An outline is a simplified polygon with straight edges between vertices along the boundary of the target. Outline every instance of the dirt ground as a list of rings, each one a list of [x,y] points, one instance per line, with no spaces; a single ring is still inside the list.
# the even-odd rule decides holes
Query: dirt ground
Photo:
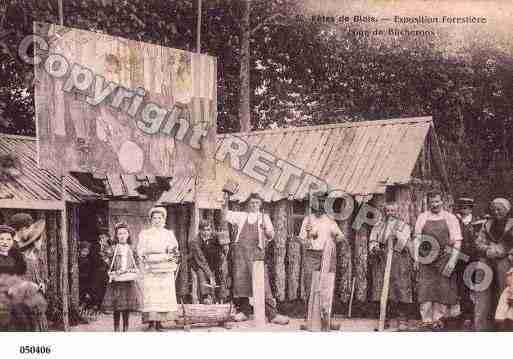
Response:
[[[220,326],[192,326],[191,331],[211,332],[234,331],[300,331],[300,327],[306,320],[291,318],[290,323],[285,326],[268,323],[263,327],[256,329],[252,319],[245,322],[229,322],[230,329]],[[370,319],[346,318],[335,317],[332,322],[340,325],[340,331],[351,331],[355,332],[362,331],[373,332],[377,327],[377,320]],[[86,324],[81,324],[72,328],[71,331],[94,332],[108,332],[113,331],[113,320],[112,315],[102,314],[96,320]],[[129,331],[134,332],[146,331],[146,325],[141,322],[141,317],[139,313],[132,313],[130,319],[130,326]],[[175,324],[174,322],[163,322],[164,331],[184,331],[183,327]],[[393,319],[387,331],[395,331],[397,325]],[[416,325],[416,320],[409,323],[412,327]]]

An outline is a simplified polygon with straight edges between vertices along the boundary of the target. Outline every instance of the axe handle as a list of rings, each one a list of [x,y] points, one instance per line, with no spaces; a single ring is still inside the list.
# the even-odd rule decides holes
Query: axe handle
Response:
[[[383,331],[385,327],[386,312],[387,308],[389,290],[391,271],[393,252],[393,244],[392,237],[390,237],[386,239],[387,241],[387,250],[386,263],[384,275],[382,291],[380,301],[380,313],[378,330]],[[388,221],[385,227],[384,235],[386,235],[388,227]]]
[[[352,316],[352,308],[354,296],[355,289],[356,277],[353,277],[352,282],[350,298],[348,312],[348,318],[351,318]]]

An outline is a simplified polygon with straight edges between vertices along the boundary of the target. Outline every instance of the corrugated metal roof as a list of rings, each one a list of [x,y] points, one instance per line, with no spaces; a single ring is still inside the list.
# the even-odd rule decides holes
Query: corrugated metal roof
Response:
[[[217,148],[232,136],[242,139],[251,146],[256,146],[272,154],[278,159],[286,161],[327,182],[331,189],[337,189],[351,194],[364,196],[376,193],[383,193],[388,185],[407,183],[411,180],[411,175],[432,123],[432,117],[419,117],[402,119],[358,122],[295,128],[278,129],[221,135],[217,139]],[[275,201],[289,196],[275,190],[273,186],[282,171],[278,168],[270,174],[267,182],[263,184],[240,172],[235,170],[226,162],[217,164],[216,179],[220,191],[227,179],[231,179],[239,183],[240,191],[234,196],[234,200],[244,201],[251,192],[258,192],[268,201]],[[174,179],[170,190],[163,194],[160,201],[164,203],[191,202],[194,197],[194,180],[189,179]],[[296,190],[291,194],[293,198],[302,199],[307,195],[307,190],[297,182]]]
[[[53,200],[61,200],[61,182],[60,177],[48,171],[39,168],[37,162],[37,139],[30,137],[0,134],[0,155],[13,155],[18,158],[21,164],[21,175],[9,181],[0,181],[0,192],[4,198],[26,201]],[[84,200],[98,197],[98,195],[79,183],[73,176],[65,176],[64,179],[66,190],[66,201],[77,202]]]

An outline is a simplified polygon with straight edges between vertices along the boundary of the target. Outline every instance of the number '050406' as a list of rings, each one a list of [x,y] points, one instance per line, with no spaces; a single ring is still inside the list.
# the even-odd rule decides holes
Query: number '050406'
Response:
[[[38,345],[23,345],[25,346],[20,346],[20,353],[23,354],[50,354],[51,352],[51,348],[50,346]]]

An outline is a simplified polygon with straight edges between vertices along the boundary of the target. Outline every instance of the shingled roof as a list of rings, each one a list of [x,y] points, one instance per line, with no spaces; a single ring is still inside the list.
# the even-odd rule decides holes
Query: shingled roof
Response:
[[[432,117],[427,117],[410,118],[355,122],[326,125],[290,128],[217,135],[217,148],[230,137],[235,136],[243,140],[251,146],[255,146],[272,154],[277,158],[289,162],[305,171],[326,181],[331,188],[362,196],[385,192],[387,186],[410,183],[417,160],[428,136],[434,135]],[[60,199],[60,181],[58,177],[37,167],[36,158],[36,139],[28,137],[0,135],[0,153],[15,153],[20,155],[26,174],[11,185],[0,184],[0,192],[12,193],[16,198],[33,199]],[[285,194],[277,191],[272,187],[273,181],[263,184],[230,167],[228,162],[223,163],[217,162],[216,180],[211,189],[220,194],[223,185],[229,178],[239,183],[240,190],[232,199],[238,201],[245,201],[251,192],[259,192],[266,201],[276,201],[284,198]],[[117,175],[103,178],[107,190],[101,196],[115,198],[148,199],[134,190],[142,184],[154,182],[154,177]],[[170,179],[170,190],[164,192],[158,202],[169,204],[194,202],[195,194],[195,180],[191,177]],[[66,176],[67,200],[76,200],[97,195],[79,183],[74,177]],[[286,196],[295,199],[303,199],[307,194],[303,189]],[[274,180],[280,171],[279,169],[268,177]],[[443,170],[443,163],[438,164]]]
[[[217,139],[217,148],[232,135],[242,139],[251,146],[256,146],[326,181],[331,188],[340,190],[350,194],[363,196],[385,192],[387,186],[410,183],[417,160],[433,125],[432,117],[410,118],[357,122],[305,127],[299,127],[220,135]],[[227,179],[235,180],[240,186],[240,191],[234,196],[233,200],[244,201],[251,192],[259,192],[267,202],[283,199],[285,194],[277,192],[270,184],[263,184],[231,168],[227,163],[218,163],[216,173],[219,192]],[[194,181],[189,178],[176,178],[171,181],[171,189],[163,194],[160,201],[166,203],[192,202],[194,198]],[[303,199],[308,194],[303,190],[291,194],[294,199]],[[437,164],[443,168],[443,163]]]
[[[0,134],[0,155],[10,155],[18,159],[21,166],[21,175],[11,179],[0,181],[0,201],[2,200],[6,203],[16,201],[22,202],[27,204],[38,201],[62,201],[61,190],[61,177],[46,170],[39,168],[37,162],[37,141],[34,137],[19,136]],[[66,201],[71,202],[79,202],[83,200],[97,198],[98,195],[81,184],[73,176],[64,176],[64,183],[66,190]],[[40,206],[34,205],[34,208],[45,208]]]

